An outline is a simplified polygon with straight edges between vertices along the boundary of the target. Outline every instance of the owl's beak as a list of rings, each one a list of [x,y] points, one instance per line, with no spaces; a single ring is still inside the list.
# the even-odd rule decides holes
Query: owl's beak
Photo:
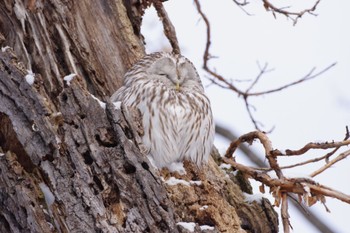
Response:
[[[176,91],[179,91],[180,89],[180,83],[178,82],[176,82]]]

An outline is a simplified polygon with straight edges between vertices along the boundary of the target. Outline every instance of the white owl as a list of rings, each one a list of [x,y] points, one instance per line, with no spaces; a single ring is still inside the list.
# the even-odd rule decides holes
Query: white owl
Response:
[[[136,63],[125,75],[124,85],[112,95],[111,100],[113,102],[121,101],[127,106],[136,107],[141,111],[143,122],[144,133],[142,140],[148,154],[153,160],[154,165],[160,168],[167,166],[174,162],[179,162],[185,159],[195,162],[198,166],[207,161],[213,145],[214,135],[215,131],[212,113],[209,99],[206,96],[199,76],[195,68],[191,62],[183,56],[162,52],[147,55]]]

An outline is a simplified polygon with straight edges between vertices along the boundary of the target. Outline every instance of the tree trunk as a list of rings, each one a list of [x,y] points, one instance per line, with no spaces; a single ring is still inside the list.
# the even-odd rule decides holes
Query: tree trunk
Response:
[[[194,231],[201,232],[199,225],[208,225],[216,228],[206,232],[278,232],[277,216],[267,201],[246,203],[240,187],[224,174],[213,160],[200,171],[190,163],[186,163],[187,174],[177,178],[202,181],[196,185],[167,185],[161,177],[170,177],[168,173],[154,170],[145,156],[140,153],[134,139],[134,124],[122,110],[115,110],[107,100],[122,83],[125,71],[144,54],[142,37],[139,32],[141,15],[141,10],[126,0],[80,1],[58,0],[2,0],[0,4],[0,83],[0,232],[188,232],[177,222],[197,222]],[[70,83],[62,79],[69,74],[77,74]],[[105,107],[94,96],[108,102]],[[31,86],[31,71],[35,74],[34,82]]]

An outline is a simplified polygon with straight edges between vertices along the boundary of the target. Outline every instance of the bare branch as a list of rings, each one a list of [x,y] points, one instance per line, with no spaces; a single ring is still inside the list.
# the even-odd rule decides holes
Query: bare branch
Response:
[[[330,161],[325,165],[316,171],[315,171],[309,176],[314,177],[319,174],[326,170],[328,168],[335,164],[335,163],[340,161],[350,155],[350,150],[346,151],[337,156],[336,158]]]
[[[348,145],[348,141],[347,141],[350,137],[350,135],[348,127],[346,125],[346,132],[345,137],[342,142],[331,143],[325,142],[323,146],[322,144],[322,143],[308,143],[307,145],[300,149],[295,151],[290,150],[286,150],[286,155],[281,154],[280,156],[284,156],[301,155],[305,153],[311,149],[328,149],[336,147],[334,149],[323,156],[317,158],[311,159],[298,163],[281,167],[281,169],[287,169],[305,165],[310,163],[314,163],[322,160],[325,159],[327,164],[329,163],[329,158],[333,155],[343,146]],[[258,170],[268,171],[273,170],[270,168],[255,168]],[[314,145],[316,145],[317,144],[316,148]]]
[[[284,230],[284,233],[289,233],[290,231],[290,226],[289,216],[290,218],[288,211],[288,204],[287,193],[282,193],[282,197],[281,214],[282,222]]]
[[[253,93],[249,93],[249,96],[258,96],[266,94],[274,93],[295,85],[318,77],[336,65],[338,63],[332,63],[332,64],[328,66],[320,71],[314,74],[313,74],[316,69],[315,67],[310,70],[310,72],[300,79],[291,83],[288,84],[275,89],[270,90],[266,91]]]
[[[278,13],[284,15],[288,18],[292,20],[294,25],[296,24],[298,19],[302,17],[303,15],[307,13],[313,15],[315,15],[314,11],[315,11],[317,7],[321,0],[317,0],[314,5],[310,8],[299,12],[295,12],[284,10],[287,7],[281,8],[276,7],[267,0],[262,0],[262,1],[264,4],[264,6],[267,11],[271,11],[275,18],[276,18],[276,14],[274,13]]]
[[[164,32],[170,43],[172,47],[173,51],[173,53],[177,54],[181,54],[180,49],[176,34],[175,28],[171,22],[166,11],[165,10],[163,4],[161,0],[152,0],[153,5],[155,8],[159,17],[163,24]]]
[[[342,146],[348,145],[350,144],[350,140],[344,140],[346,141],[337,142],[333,142],[315,143],[309,143],[302,148],[298,150],[285,150],[286,154],[281,154],[281,156],[290,156],[301,155],[305,153],[311,149],[323,149],[338,148]]]
[[[270,166],[276,173],[276,174],[279,178],[283,178],[283,174],[279,166],[277,160],[277,156],[281,153],[277,150],[273,150],[272,145],[269,139],[266,135],[265,133],[258,131],[254,131],[249,133],[248,133],[239,137],[236,141],[232,142],[227,151],[225,155],[225,157],[230,158],[232,158],[232,155],[237,148],[241,143],[246,142],[250,144],[256,139],[259,139],[265,150],[265,155],[268,161]]]
[[[298,12],[294,11],[290,11],[286,10],[290,7],[277,7],[272,4],[269,0],[262,0],[264,7],[267,11],[271,11],[274,17],[275,18],[276,18],[276,14],[281,14],[285,16],[293,21],[293,25],[296,25],[298,19],[302,17],[303,15],[308,14],[315,16],[317,15],[313,12],[315,12],[317,7],[321,0],[317,0],[312,7]],[[234,3],[242,10],[248,15],[252,15],[251,14],[247,12],[243,7],[250,3],[246,0],[245,0],[241,2],[237,0],[233,0]]]
[[[246,109],[250,118],[250,119],[254,126],[256,130],[261,131],[262,131],[259,126],[258,124],[262,124],[260,123],[256,120],[255,119],[251,111],[251,107],[253,107],[249,104],[247,96],[244,99]]]
[[[236,140],[232,142],[226,152],[225,157],[232,158],[233,154],[240,144],[245,143],[252,144],[255,139],[259,139],[261,143],[265,149],[265,155],[269,162],[270,168],[264,169],[259,168],[255,170],[275,170],[278,177],[283,177],[281,170],[277,162],[277,156],[284,156],[279,150],[273,150],[271,143],[265,133],[257,131],[254,131],[241,136]],[[294,151],[286,150],[287,156],[296,155],[300,155],[305,153],[311,149],[327,149],[334,148],[338,149],[343,146],[350,145],[350,140],[345,140],[340,142],[336,142],[328,143],[330,142],[320,143],[309,143],[305,146],[299,150]],[[349,150],[342,153],[334,159],[329,162],[321,168],[311,174],[311,178],[319,174],[337,162],[338,162],[350,155],[350,150]],[[314,161],[318,161],[324,158],[330,154],[325,154],[327,155],[317,159],[307,161],[307,162],[296,164],[289,166],[289,168],[301,165]],[[345,139],[349,137],[348,131],[347,131]]]
[[[311,178],[306,177],[298,178],[292,178],[284,176],[281,168],[278,164],[277,157],[283,154],[278,150],[274,150],[270,141],[266,135],[262,132],[255,131],[243,135],[231,143],[222,161],[232,165],[236,169],[256,180],[261,182],[265,185],[269,186],[275,199],[275,204],[278,206],[282,201],[282,216],[287,216],[286,207],[284,196],[291,192],[302,196],[308,205],[312,205],[318,201],[325,205],[324,196],[328,196],[333,197],[350,204],[350,196],[317,183]],[[274,178],[267,174],[267,173],[260,170],[242,165],[233,160],[232,155],[241,143],[245,142],[249,144],[253,143],[255,139],[259,139],[265,150],[265,156],[269,162],[270,170],[274,170],[278,178]],[[323,149],[336,148],[350,144],[350,140],[344,140],[343,142],[321,143],[317,144],[311,143],[307,144],[306,149],[301,151],[307,152],[310,149]],[[347,150],[316,171],[312,173],[310,177],[314,177],[327,169],[331,166],[350,155],[350,150]],[[289,223],[288,218],[283,218],[283,225],[286,231],[286,227]],[[349,138],[348,128],[345,139]]]
[[[295,194],[289,193],[288,192],[288,196],[293,200],[291,203],[294,207],[298,209],[301,215],[311,223],[321,232],[330,232],[328,233],[334,232],[327,224],[327,223],[321,220],[314,214],[312,210],[306,208],[305,204],[301,202],[301,200],[298,201]],[[266,164],[262,158],[261,157],[260,159],[258,154],[253,152],[246,144],[240,144],[239,149],[255,164],[260,167],[266,166]],[[219,125],[221,124],[216,124],[216,132],[231,141],[235,141],[238,137],[232,133],[232,132],[221,126]],[[264,171],[269,171],[273,169],[269,168],[265,168],[266,170]],[[254,170],[259,171],[259,168],[251,168]],[[301,178],[295,180],[302,182]],[[312,179],[307,180],[311,182]],[[285,167],[281,167],[282,170]],[[307,204],[310,205],[309,201]],[[329,153],[325,155],[326,157]],[[345,139],[346,141],[346,136]]]
[[[200,4],[198,0],[194,0],[197,10],[200,15],[204,21],[207,30],[206,31],[207,36],[205,50],[203,56],[203,69],[214,78],[209,78],[211,82],[223,88],[232,90],[242,97],[245,102],[245,105],[250,118],[256,129],[259,131],[261,130],[251,111],[251,106],[248,101],[248,97],[255,96],[259,96],[276,92],[283,90],[287,88],[306,81],[316,78],[336,65],[336,62],[330,65],[319,72],[315,73],[316,68],[311,69],[310,72],[300,79],[296,81],[277,88],[265,91],[259,92],[250,92],[251,90],[261,78],[264,73],[271,71],[267,69],[267,63],[263,68],[259,67],[260,68],[260,72],[250,86],[246,91],[241,90],[235,85],[216,72],[215,69],[211,69],[208,64],[211,57],[209,50],[211,45],[211,30],[210,23],[207,17],[202,10]],[[242,6],[249,3],[247,1],[241,2],[233,1],[240,6]],[[276,8],[265,0],[263,0],[271,10]],[[312,12],[312,9],[315,9],[319,1],[318,1],[313,8],[304,11],[309,13]],[[277,9],[279,10],[274,10],[279,13],[284,12],[288,12],[281,9]],[[292,15],[297,14],[292,12]],[[303,12],[300,17],[304,14]]]
[[[296,167],[305,165],[310,163],[314,163],[322,160],[325,159],[336,152],[337,149],[338,151],[338,148],[337,148],[332,151],[333,152],[328,153],[325,155],[318,158],[310,159],[311,160],[306,160],[306,161],[294,164],[285,166],[282,166],[281,169],[288,169]],[[270,168],[266,168],[265,169],[261,169],[261,170],[265,170],[267,171],[272,169]]]
[[[231,165],[234,168],[241,171],[245,174],[258,181],[262,182],[263,184],[275,189],[279,187],[280,191],[281,191],[303,195],[308,192],[306,192],[303,187],[297,179],[291,179],[284,177],[283,179],[275,178],[270,177],[267,173],[259,172],[252,168],[245,166],[234,161],[230,158],[223,158],[224,162]],[[305,182],[310,189],[310,194],[315,195],[322,195],[332,197],[347,203],[350,204],[350,196],[340,192],[332,189],[326,186],[318,184],[315,181],[311,182],[307,181],[309,182]]]

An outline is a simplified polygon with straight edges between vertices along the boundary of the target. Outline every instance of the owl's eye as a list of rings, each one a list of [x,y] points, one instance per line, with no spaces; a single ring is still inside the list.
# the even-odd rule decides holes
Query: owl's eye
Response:
[[[163,76],[167,78],[169,78],[169,75],[166,73],[160,73],[157,75]]]

